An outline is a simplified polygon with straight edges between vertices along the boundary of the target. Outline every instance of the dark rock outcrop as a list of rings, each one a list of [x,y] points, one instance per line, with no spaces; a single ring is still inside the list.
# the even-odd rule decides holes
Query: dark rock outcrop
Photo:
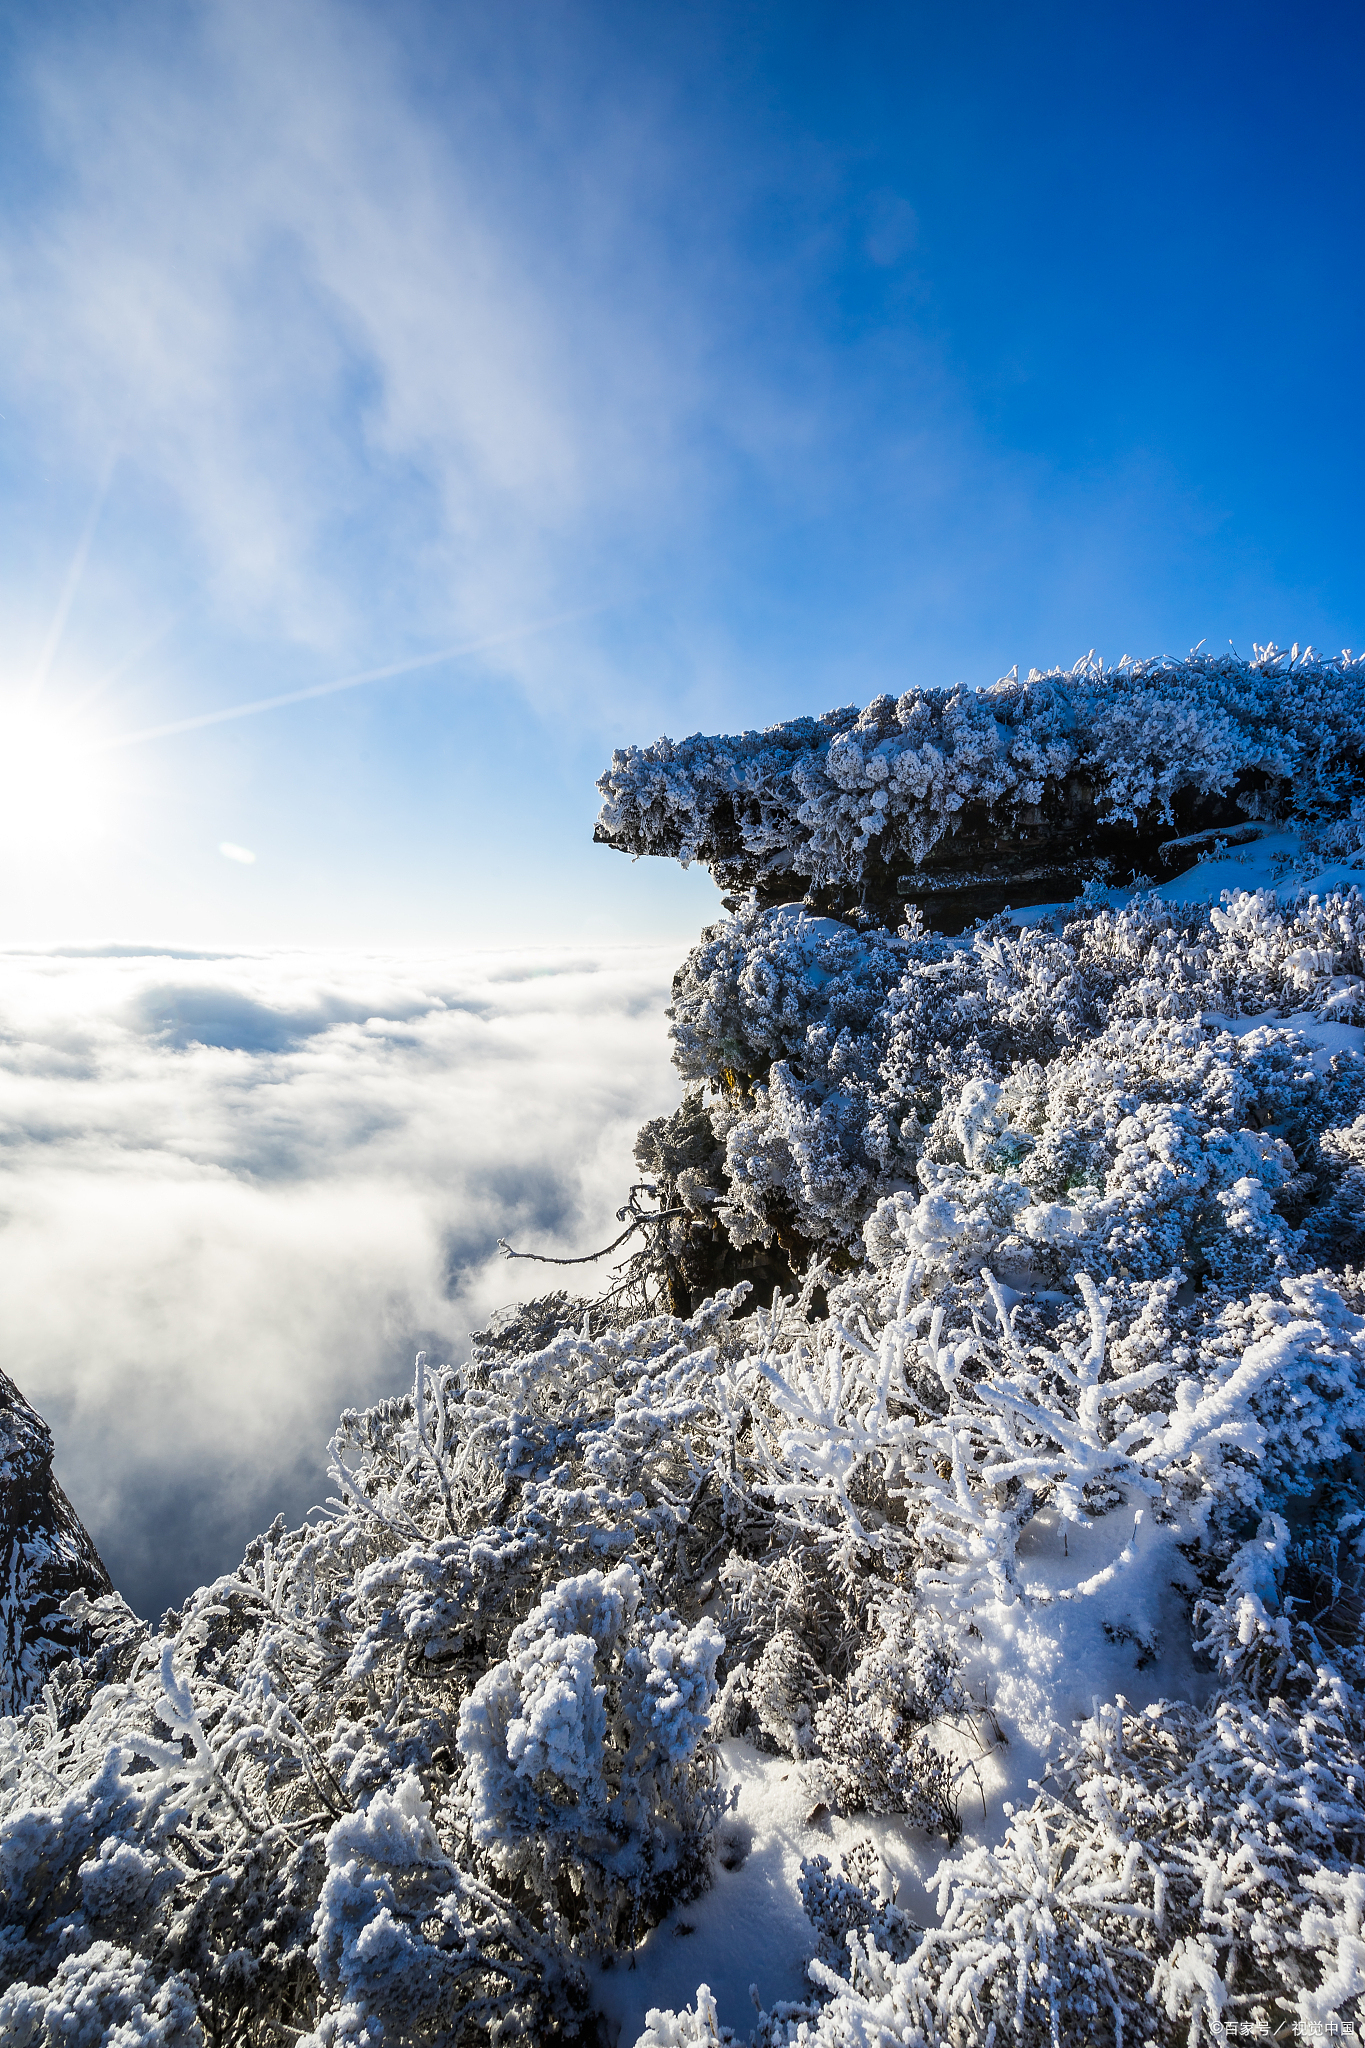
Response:
[[[982,804],[969,807],[954,837],[940,841],[917,870],[901,860],[870,862],[866,879],[856,889],[848,884],[829,884],[806,891],[811,907],[823,914],[846,918],[853,914],[893,927],[913,903],[930,930],[952,935],[1002,911],[1075,898],[1091,880],[1133,887],[1144,876],[1157,883],[1172,878],[1194,865],[1201,852],[1221,837],[1238,844],[1260,837],[1263,827],[1248,823],[1244,800],[1259,797],[1264,778],[1245,778],[1226,796],[1177,792],[1172,822],[1150,813],[1135,824],[1107,822],[1101,814],[1094,785],[1078,774],[1048,788],[1040,805],[1020,808],[1002,828]]]
[[[62,1611],[62,1603],[78,1592],[95,1599],[112,1592],[111,1581],[90,1537],[52,1473],[53,1441],[49,1428],[9,1378],[0,1371],[0,1713],[15,1715],[35,1699],[50,1668],[85,1649],[84,1627]]]
[[[1217,839],[1237,846],[1260,838],[1266,826],[1248,820],[1247,810],[1261,799],[1267,779],[1260,775],[1241,778],[1226,795],[1177,791],[1169,819],[1154,809],[1135,823],[1106,821],[1094,782],[1079,773],[1048,784],[1038,805],[1021,806],[1001,819],[983,802],[964,804],[952,835],[941,839],[917,867],[900,850],[869,847],[860,877],[816,882],[792,865],[770,865],[746,848],[723,799],[713,814],[704,860],[724,891],[728,910],[753,890],[764,909],[798,901],[817,914],[895,929],[914,904],[928,929],[954,935],[1003,910],[1074,899],[1092,880],[1135,887],[1142,876],[1159,883],[1187,871]],[[599,826],[597,843],[617,845]]]
[[[1167,815],[1155,804],[1135,820],[1108,818],[1096,779],[1082,772],[1047,780],[1039,801],[1002,810],[980,799],[960,805],[952,826],[916,864],[900,845],[869,844],[857,874],[820,880],[803,871],[800,847],[764,845],[765,835],[743,829],[744,806],[727,792],[714,796],[693,856],[710,869],[730,910],[752,890],[764,909],[799,901],[818,914],[895,929],[913,903],[929,929],[953,935],[1002,910],[1072,899],[1093,879],[1129,887],[1142,875],[1157,883],[1183,873],[1220,837],[1235,845],[1256,839],[1267,828],[1247,817],[1270,796],[1278,809],[1288,809],[1283,785],[1270,789],[1265,774],[1253,771],[1237,779],[1227,792],[1202,792],[1188,786],[1174,792]],[[681,834],[642,850],[624,831],[598,820],[594,841],[620,851],[680,856]]]

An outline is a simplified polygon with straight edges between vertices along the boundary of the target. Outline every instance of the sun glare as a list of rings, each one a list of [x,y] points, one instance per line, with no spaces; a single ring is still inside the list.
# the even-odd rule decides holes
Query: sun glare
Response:
[[[39,855],[82,848],[99,835],[104,823],[109,780],[97,752],[95,736],[87,726],[58,709],[12,702],[0,704],[0,843],[10,855]]]

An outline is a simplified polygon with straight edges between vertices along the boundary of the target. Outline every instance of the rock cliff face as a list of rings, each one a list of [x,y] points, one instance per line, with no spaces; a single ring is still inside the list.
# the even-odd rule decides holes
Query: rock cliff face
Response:
[[[93,1598],[112,1592],[111,1581],[92,1541],[52,1473],[53,1444],[50,1429],[8,1377],[0,1371],[0,1714],[14,1715],[37,1696],[49,1668],[82,1649],[81,1628],[62,1612],[62,1601],[78,1590]]]
[[[1182,873],[1218,837],[1238,844],[1257,838],[1264,827],[1249,823],[1246,806],[1265,791],[1265,777],[1240,777],[1226,795],[1178,791],[1170,820],[1148,815],[1135,822],[1105,820],[1095,782],[1080,773],[1051,780],[1038,804],[1022,805],[1002,820],[980,799],[961,806],[954,831],[915,866],[898,846],[870,848],[858,879],[815,880],[786,859],[770,861],[747,845],[733,799],[721,795],[710,810],[697,855],[712,871],[732,910],[751,889],[764,909],[798,901],[818,914],[894,928],[914,904],[929,930],[953,935],[1000,911],[1073,898],[1094,878],[1130,886],[1141,874],[1158,883]],[[596,842],[632,852],[630,840],[598,822]]]

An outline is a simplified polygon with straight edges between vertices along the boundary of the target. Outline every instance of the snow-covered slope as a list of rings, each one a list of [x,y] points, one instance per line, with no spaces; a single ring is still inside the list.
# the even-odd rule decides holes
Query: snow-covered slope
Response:
[[[1313,711],[1310,688],[1354,690],[1354,665],[1282,665],[1283,705],[1237,725],[1238,769],[1293,760],[1301,798],[1253,840],[1189,847],[1186,873],[1135,893],[1097,876],[1080,896],[948,936],[752,900],[704,938],[678,976],[672,1015],[685,1104],[640,1134],[657,1220],[639,1224],[647,1248],[598,1305],[559,1294],[496,1318],[462,1369],[419,1358],[411,1393],[341,1419],[330,1510],[296,1531],[278,1524],[153,1635],[111,1597],[82,1611],[100,1649],[60,1672],[0,1744],[0,1883],[6,1903],[0,2037],[27,2043],[382,2042],[814,2043],[833,2048],[1022,2043],[1193,2043],[1316,2029],[1360,2044],[1365,1974],[1365,1314],[1365,840],[1342,705]],[[749,1258],[757,1287],[712,1284]]]

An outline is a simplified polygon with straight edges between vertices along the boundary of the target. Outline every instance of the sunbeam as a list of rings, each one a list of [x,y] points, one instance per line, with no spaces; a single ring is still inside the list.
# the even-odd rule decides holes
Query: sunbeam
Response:
[[[78,711],[93,702],[169,636],[193,608],[193,603],[180,607],[172,616],[140,640],[112,666],[74,700],[73,709]]]
[[[37,699],[43,693],[73,605],[83,579],[96,532],[106,504],[120,455],[120,448],[116,442],[109,454],[85,525],[72,557],[50,625],[31,678],[29,688],[32,698]]]

